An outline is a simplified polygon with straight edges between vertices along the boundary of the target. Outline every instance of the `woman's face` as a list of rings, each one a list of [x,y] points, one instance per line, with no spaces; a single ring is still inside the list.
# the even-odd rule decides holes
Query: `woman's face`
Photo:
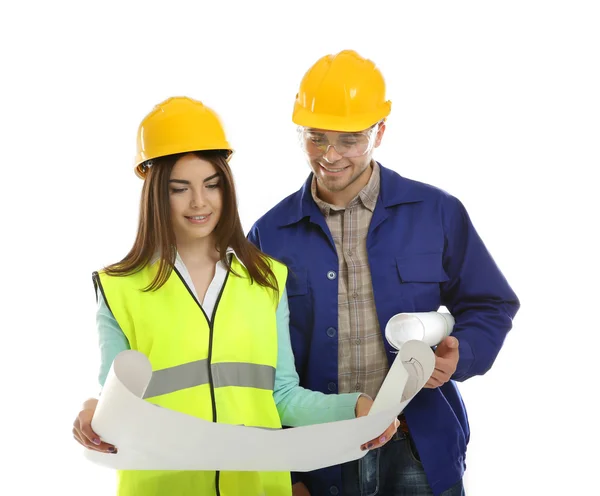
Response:
[[[180,158],[173,167],[169,181],[169,196],[171,211],[171,220],[177,243],[184,243],[211,236],[220,218],[223,203],[222,180],[216,167],[210,162],[200,158],[193,154],[189,154]]]

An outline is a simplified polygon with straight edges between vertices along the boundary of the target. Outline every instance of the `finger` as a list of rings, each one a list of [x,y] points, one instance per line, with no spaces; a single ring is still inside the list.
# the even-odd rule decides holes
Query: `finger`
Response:
[[[395,421],[393,424],[388,427],[382,436],[380,436],[379,440],[380,446],[382,446],[388,442],[390,441],[397,431],[398,428]]]
[[[456,370],[456,368],[458,361],[458,354],[454,354],[456,355],[436,356],[434,373],[432,374],[433,380],[430,379],[424,387],[429,388],[435,388],[449,381]]]
[[[450,377],[448,375],[442,372],[435,370],[434,371],[429,380],[440,385],[446,382],[448,377]]]
[[[435,379],[436,379],[442,383],[442,384],[448,382],[450,379],[452,374],[448,372],[444,371],[435,371]]]
[[[101,442],[100,445],[90,445],[91,449],[95,449],[95,450],[112,454],[116,454],[118,452],[117,448],[113,445],[105,442]]]
[[[84,436],[82,432],[74,427],[73,430],[73,437],[78,440],[80,444],[81,444],[86,448],[94,449],[98,448],[98,446],[92,443],[88,438]]]
[[[91,423],[92,415],[89,411],[85,410],[80,413],[79,417],[80,431],[90,442],[98,448],[98,451],[100,451],[112,453],[116,453],[118,451],[114,445],[101,441],[101,440],[97,433],[95,433],[91,427]]]
[[[444,340],[440,343],[436,349],[436,356],[450,357],[451,356],[458,355],[459,351],[458,341],[455,337],[449,336]]]
[[[101,441],[98,435],[92,430],[90,425],[80,421],[80,427],[74,427],[74,433],[76,430],[82,440],[82,444],[87,448],[102,452],[111,453],[117,453],[117,448],[112,444]]]
[[[448,382],[456,370],[457,364],[457,360],[447,359],[441,359],[436,361],[434,372],[432,373],[437,379],[442,381],[443,383]]]
[[[78,431],[76,429],[72,429],[74,430],[72,431],[74,439],[80,444],[84,446],[85,446],[85,442],[82,438]]]
[[[80,413],[78,417],[79,429],[82,434],[91,442],[96,445],[100,445],[101,441],[97,433],[95,433],[91,427],[91,423],[92,417],[89,412],[84,410]]]
[[[447,382],[447,381],[450,377],[452,375],[450,371],[443,370],[439,369],[434,369],[434,371],[431,375],[436,379],[443,382]]]
[[[388,442],[394,434],[396,429],[393,427],[389,427],[382,435],[366,443],[366,449],[372,450],[379,448]]]
[[[90,447],[92,444],[90,440],[85,436],[83,434],[81,431],[79,417],[77,417],[73,424],[73,427],[72,432],[75,439],[81,444],[85,447]]]
[[[373,439],[367,443],[361,446],[361,450],[370,449],[375,449],[380,447],[387,443],[393,436],[396,432],[400,423],[396,418],[393,423],[386,429],[382,435],[377,438]]]
[[[443,378],[441,377],[435,376],[437,377],[433,377],[432,381],[435,387],[438,387],[444,384]]]
[[[110,445],[106,443],[101,443],[100,445],[96,445],[90,442],[81,432],[74,428],[73,431],[73,436],[76,441],[84,447],[88,449],[100,452],[109,453],[117,453],[116,449]]]
[[[425,385],[424,388],[428,388],[431,389],[436,388],[442,385],[442,383],[436,378],[432,375]]]
[[[437,371],[450,375],[453,371],[454,366],[454,362],[455,361],[441,358],[437,360],[436,361],[434,370]]]

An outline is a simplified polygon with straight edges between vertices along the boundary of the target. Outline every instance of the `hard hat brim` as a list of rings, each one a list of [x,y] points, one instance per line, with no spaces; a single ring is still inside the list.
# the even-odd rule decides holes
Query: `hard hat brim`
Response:
[[[295,106],[292,118],[293,122],[298,125],[304,127],[334,131],[351,132],[358,132],[366,130],[385,118],[390,114],[391,108],[391,102],[387,101],[381,108],[374,112],[358,116],[354,115],[351,117],[347,116],[315,114],[297,104]]]

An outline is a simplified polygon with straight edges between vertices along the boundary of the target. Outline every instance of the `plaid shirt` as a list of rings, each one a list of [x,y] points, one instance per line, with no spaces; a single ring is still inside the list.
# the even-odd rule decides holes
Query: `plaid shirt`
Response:
[[[375,307],[370,269],[367,255],[366,240],[369,227],[380,190],[380,173],[378,164],[372,160],[372,173],[368,183],[345,208],[328,204],[317,197],[316,178],[313,178],[311,189],[313,198],[325,218],[335,244],[339,260],[338,285],[338,393],[347,393],[360,391],[374,398],[377,394],[388,371],[389,367]]]

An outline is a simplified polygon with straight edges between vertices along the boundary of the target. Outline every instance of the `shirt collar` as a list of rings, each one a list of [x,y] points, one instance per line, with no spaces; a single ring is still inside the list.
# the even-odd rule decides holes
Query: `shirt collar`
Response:
[[[328,217],[331,211],[342,211],[348,207],[357,205],[360,201],[369,210],[373,212],[375,208],[380,189],[380,171],[378,163],[374,159],[371,163],[372,173],[368,182],[358,194],[355,198],[351,200],[347,207],[339,207],[328,203],[319,198],[317,194],[317,188],[316,177],[313,175],[311,186],[311,192],[313,199],[324,216]]]
[[[228,247],[226,251],[226,256],[231,256],[229,255],[235,256],[235,257],[240,264],[245,267],[244,263],[242,261],[238,256],[234,249],[232,247]],[[149,265],[152,265],[156,263],[159,259],[159,254],[155,253],[151,260]],[[178,252],[176,254],[176,263],[178,262],[182,264],[183,264],[183,262]]]

